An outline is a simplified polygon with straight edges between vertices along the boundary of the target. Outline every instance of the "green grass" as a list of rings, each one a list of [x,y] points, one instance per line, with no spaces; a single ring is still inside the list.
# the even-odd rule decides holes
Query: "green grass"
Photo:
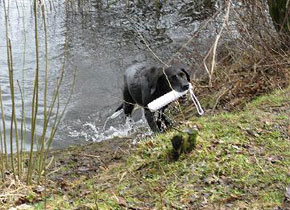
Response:
[[[85,181],[81,180],[74,185],[80,184],[84,185],[88,192],[83,196],[70,196],[56,195],[46,202],[55,209],[71,209],[75,207],[85,207],[89,209],[126,209],[130,208],[151,209],[216,209],[225,207],[229,209],[272,209],[276,206],[280,206],[285,192],[285,187],[290,184],[290,155],[289,124],[289,87],[288,89],[258,98],[247,106],[244,111],[233,113],[223,113],[212,116],[210,115],[199,118],[191,118],[183,128],[197,125],[199,129],[199,135],[197,139],[197,148],[188,154],[182,154],[178,161],[173,161],[171,155],[172,147],[170,139],[177,131],[171,131],[152,138],[143,140],[125,161],[110,165],[96,176]],[[38,204],[37,209],[42,209],[44,204]],[[75,194],[82,193],[76,188]]]

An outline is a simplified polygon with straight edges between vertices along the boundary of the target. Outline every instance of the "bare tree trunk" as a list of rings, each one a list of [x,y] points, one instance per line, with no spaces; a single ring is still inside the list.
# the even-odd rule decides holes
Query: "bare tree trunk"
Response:
[[[275,28],[280,35],[284,42],[289,48],[290,44],[290,0],[268,0],[269,10],[271,16],[274,24]]]

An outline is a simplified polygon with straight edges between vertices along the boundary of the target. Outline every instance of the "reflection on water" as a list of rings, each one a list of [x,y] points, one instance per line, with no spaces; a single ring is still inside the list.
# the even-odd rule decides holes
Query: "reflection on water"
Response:
[[[46,0],[49,55],[49,65],[50,73],[49,84],[51,92],[59,73],[64,55],[66,62],[65,68],[66,75],[62,89],[62,99],[66,97],[70,90],[70,83],[75,69],[77,69],[77,74],[74,94],[70,105],[60,126],[54,146],[61,147],[83,140],[101,140],[108,137],[131,132],[133,123],[124,123],[124,119],[114,120],[105,132],[101,129],[107,117],[111,115],[121,102],[121,92],[123,81],[123,73],[126,67],[136,60],[139,61],[144,60],[158,62],[144,43],[144,38],[153,51],[164,61],[168,61],[177,49],[188,40],[190,34],[194,32],[201,23],[194,20],[202,18],[213,10],[205,10],[204,14],[199,6],[191,1],[181,3],[177,1],[167,1],[160,9],[160,15],[157,19],[154,3],[132,5],[130,9],[126,9],[125,1],[117,1],[109,7],[97,3],[101,1],[62,1],[54,2]],[[9,34],[11,38],[14,60],[15,77],[24,87],[27,125],[31,119],[31,104],[32,90],[35,66],[34,25],[32,6],[31,0],[10,1],[9,10]],[[4,109],[8,110],[7,121],[9,121],[9,111],[11,104],[6,56],[6,46],[4,29],[3,26],[0,30],[0,79],[3,95]],[[40,61],[40,83],[43,91],[45,62],[44,45],[44,37],[43,26],[40,21],[39,25]],[[17,88],[16,93],[17,105],[17,118],[21,121],[21,103],[20,92]],[[38,133],[41,129],[41,122],[43,110],[43,97],[41,94],[40,99]],[[139,117],[137,121],[134,126],[146,126]],[[4,14],[0,12],[0,24],[4,24]],[[191,66],[195,61],[185,57]],[[3,6],[0,1],[0,10],[3,11]],[[64,47],[65,40],[68,45]]]

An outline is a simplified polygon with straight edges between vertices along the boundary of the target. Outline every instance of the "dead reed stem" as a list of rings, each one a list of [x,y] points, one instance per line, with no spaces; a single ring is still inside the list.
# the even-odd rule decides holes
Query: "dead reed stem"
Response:
[[[223,31],[226,26],[227,22],[228,22],[231,5],[232,4],[231,0],[229,0],[227,6],[226,13],[224,18],[223,23],[219,32],[217,35],[214,43],[207,54],[204,58],[203,60],[204,66],[208,74],[209,78],[209,86],[212,87],[212,75],[213,75],[216,64],[216,54],[218,43],[221,37]],[[211,68],[209,71],[209,68],[207,66],[206,61],[210,54],[212,54],[212,57]]]
[[[32,104],[32,111],[31,130],[31,145],[29,157],[28,171],[27,178],[27,183],[29,184],[31,183],[33,166],[33,153],[35,137],[36,124],[38,108],[38,96],[39,76],[39,53],[38,34],[38,27],[37,8],[37,0],[34,0],[33,10],[34,18],[34,22],[35,26],[34,30],[35,34],[35,47],[36,57],[36,61],[35,78],[33,95]]]

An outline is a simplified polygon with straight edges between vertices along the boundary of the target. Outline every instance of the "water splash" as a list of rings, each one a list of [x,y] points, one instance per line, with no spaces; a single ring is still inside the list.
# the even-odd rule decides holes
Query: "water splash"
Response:
[[[139,133],[137,132],[141,130],[142,130],[142,135],[151,135],[152,132],[151,132],[144,119],[143,118],[138,121],[134,122],[129,118],[127,118],[125,123],[120,125],[115,126],[111,126],[107,129],[105,130],[101,127],[96,126],[95,124],[91,122],[87,122],[82,125],[82,129],[78,130],[74,130],[69,132],[69,136],[75,138],[81,138],[86,140],[87,141],[99,142],[104,140],[109,139],[116,137],[127,137],[131,135]]]
[[[119,109],[121,110],[114,112],[111,116],[107,118],[104,124],[103,129],[105,131],[106,126],[110,119],[111,120],[112,120],[116,118],[122,113],[123,113],[123,109]]]

